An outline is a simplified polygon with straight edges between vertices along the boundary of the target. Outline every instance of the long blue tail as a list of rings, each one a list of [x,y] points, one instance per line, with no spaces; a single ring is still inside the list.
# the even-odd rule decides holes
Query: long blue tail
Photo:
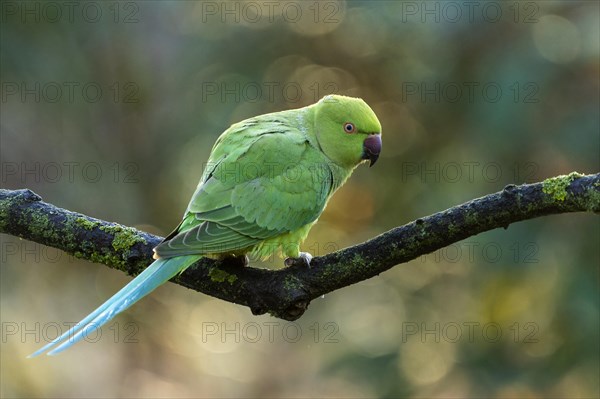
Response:
[[[63,334],[27,357],[31,358],[37,356],[49,350],[48,355],[55,355],[65,350],[85,337],[89,328],[99,328],[142,298],[177,274],[183,271],[193,263],[201,256],[183,256],[164,259],[158,259],[149,266],[139,275],[103,304],[73,327]]]

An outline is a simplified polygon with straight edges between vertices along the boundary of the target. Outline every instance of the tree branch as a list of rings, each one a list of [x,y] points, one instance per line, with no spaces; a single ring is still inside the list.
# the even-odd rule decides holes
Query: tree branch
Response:
[[[482,197],[393,229],[363,243],[312,260],[310,269],[295,266],[279,270],[269,270],[237,266],[204,258],[172,281],[181,285],[227,301],[247,306],[256,314],[270,313],[274,316],[288,320],[295,320],[304,313],[311,300],[330,292],[377,275],[390,268],[479,233],[501,227],[506,229],[511,223],[547,215],[574,212],[600,212],[600,174],[586,175],[573,174],[551,178],[539,183],[507,186],[502,191]],[[162,238],[130,228],[59,208],[44,202],[33,191],[25,190],[0,190],[0,233],[6,233],[60,249],[77,257],[100,263],[136,276],[152,261],[152,249]]]

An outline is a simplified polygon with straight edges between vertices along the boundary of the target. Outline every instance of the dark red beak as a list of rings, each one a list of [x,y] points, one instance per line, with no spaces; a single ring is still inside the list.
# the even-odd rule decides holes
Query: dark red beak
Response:
[[[381,134],[370,134],[365,140],[363,144],[363,150],[362,159],[366,160],[370,160],[370,166],[373,166],[377,160],[381,151],[382,145]]]

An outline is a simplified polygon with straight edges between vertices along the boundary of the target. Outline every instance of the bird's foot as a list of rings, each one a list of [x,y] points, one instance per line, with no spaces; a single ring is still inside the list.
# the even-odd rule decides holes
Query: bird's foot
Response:
[[[311,254],[306,252],[300,252],[300,256],[297,258],[286,258],[284,261],[284,265],[287,267],[298,265],[303,266],[310,268],[310,264],[312,259],[313,258]]]

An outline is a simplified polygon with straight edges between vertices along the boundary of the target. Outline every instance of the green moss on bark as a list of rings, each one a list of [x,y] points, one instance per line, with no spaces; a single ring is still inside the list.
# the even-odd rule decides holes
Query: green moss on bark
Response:
[[[143,238],[139,237],[138,233],[135,229],[118,225],[108,226],[100,226],[100,229],[113,235],[112,247],[115,251],[122,252],[124,258],[126,258],[129,254],[131,247],[137,243],[141,243],[145,244],[148,242]]]
[[[212,268],[209,272],[209,276],[213,282],[217,282],[222,283],[226,281],[230,284],[232,284],[237,280],[237,276],[230,274],[225,271],[218,268]]]
[[[551,196],[554,200],[559,201],[564,201],[567,197],[568,193],[566,189],[576,178],[579,178],[585,176],[582,174],[577,172],[573,172],[568,175],[562,175],[544,180],[543,185],[542,191],[546,194]]]

